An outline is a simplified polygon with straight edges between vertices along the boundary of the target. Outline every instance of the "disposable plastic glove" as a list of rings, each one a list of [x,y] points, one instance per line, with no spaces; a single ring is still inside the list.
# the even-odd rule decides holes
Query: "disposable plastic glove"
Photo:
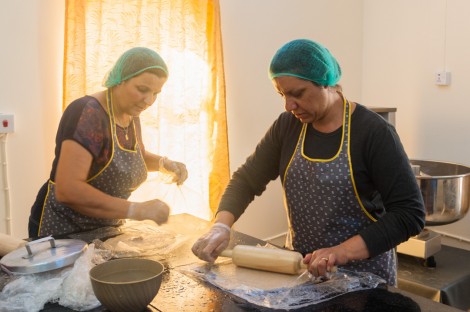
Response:
[[[220,253],[228,246],[230,239],[230,227],[224,224],[220,223],[215,223],[209,231],[198,239],[194,244],[192,248],[192,252],[200,259],[211,263],[215,261]]]
[[[133,201],[129,206],[128,211],[127,218],[137,220],[151,220],[155,221],[159,225],[167,222],[170,211],[170,207],[164,202],[157,199],[139,203]]]
[[[188,177],[188,173],[185,164],[175,161],[170,160],[166,157],[160,157],[159,162],[159,171],[168,177],[169,177],[168,183],[175,183],[180,186]]]

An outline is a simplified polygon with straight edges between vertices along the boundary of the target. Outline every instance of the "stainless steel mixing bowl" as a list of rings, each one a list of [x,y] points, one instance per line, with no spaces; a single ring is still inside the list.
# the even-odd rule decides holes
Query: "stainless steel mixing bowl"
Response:
[[[415,173],[424,201],[426,212],[426,225],[430,226],[450,224],[461,219],[467,214],[470,204],[469,194],[470,190],[470,168],[463,165],[445,162],[424,160],[410,160],[411,164]]]

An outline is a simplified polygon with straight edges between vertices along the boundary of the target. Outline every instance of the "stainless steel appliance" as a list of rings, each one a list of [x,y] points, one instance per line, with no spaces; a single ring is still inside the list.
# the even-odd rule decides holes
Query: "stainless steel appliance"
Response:
[[[411,164],[420,188],[424,201],[426,213],[426,226],[435,226],[449,224],[457,221],[461,219],[467,214],[470,204],[470,168],[462,165],[446,162],[423,160],[411,160]],[[397,252],[425,259],[429,258],[441,249],[441,235],[425,228],[420,234],[397,246]]]
[[[462,165],[445,162],[424,160],[411,160],[411,164],[414,171],[424,199],[426,212],[426,226],[435,226],[449,224],[457,221],[464,217],[468,211],[470,204],[469,200],[470,184],[470,168]],[[441,250],[441,235],[431,230],[425,228],[419,235],[412,237],[407,241],[397,246],[397,252],[408,255],[421,258],[426,260],[431,259],[428,265],[432,266],[433,258],[432,256]],[[392,124],[395,125],[395,120],[396,108],[382,107],[370,107],[368,108],[377,113]]]

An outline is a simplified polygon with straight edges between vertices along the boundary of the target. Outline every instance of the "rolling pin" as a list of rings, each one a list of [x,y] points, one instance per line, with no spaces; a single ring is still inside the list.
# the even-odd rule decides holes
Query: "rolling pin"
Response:
[[[231,250],[227,249],[221,252],[220,256],[232,258],[232,261],[235,265],[248,268],[294,275],[299,274],[308,267],[302,262],[303,258],[300,253],[293,251],[281,249],[275,249],[243,245],[237,245]]]

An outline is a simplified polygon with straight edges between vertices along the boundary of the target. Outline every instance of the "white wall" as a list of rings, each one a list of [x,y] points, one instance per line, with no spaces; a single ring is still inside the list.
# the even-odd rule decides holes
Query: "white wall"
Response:
[[[470,77],[470,0],[364,0],[364,44],[362,98],[364,103],[373,106],[390,106],[397,107],[397,129],[408,153],[411,158],[454,162],[470,166],[470,110],[468,88]],[[433,227],[434,230],[448,233],[470,239],[470,213],[464,219],[450,225]],[[434,84],[435,73],[442,70],[451,70],[451,84],[447,86],[438,86]]]
[[[409,156],[417,158],[451,161],[470,165],[470,107],[467,103],[465,82],[470,81],[470,19],[470,2],[466,0],[333,0],[220,0],[222,13],[222,31],[224,47],[227,90],[227,107],[231,172],[237,169],[252,151],[271,123],[283,109],[281,100],[274,90],[267,76],[267,69],[271,57],[282,44],[294,38],[307,37],[323,43],[336,55],[345,73],[341,82],[348,98],[370,106],[397,106],[397,127]],[[48,177],[53,156],[55,132],[61,113],[61,88],[63,49],[64,1],[52,0],[3,0],[0,12],[0,37],[2,41],[2,54],[0,61],[0,113],[15,113],[16,132],[7,139],[7,160],[12,212],[13,235],[25,238],[29,210],[39,187]],[[252,204],[236,225],[237,229],[262,238],[282,233],[286,228],[280,184],[277,180],[270,185],[266,192]],[[469,215],[463,220],[439,229],[470,238]],[[439,87],[433,84],[435,71],[447,68],[452,72],[452,84],[447,87]],[[4,192],[0,190],[0,232],[5,232],[4,208]]]
[[[15,132],[7,137],[6,147],[7,151],[7,168],[9,185],[12,226],[12,235],[22,238],[27,236],[27,225],[30,209],[39,188],[47,179],[53,157],[55,133],[61,112],[61,88],[64,29],[64,2],[55,0],[1,0],[0,21],[1,55],[0,60],[0,113],[13,113],[15,118]],[[0,196],[0,232],[6,233],[4,185],[2,185]]]

